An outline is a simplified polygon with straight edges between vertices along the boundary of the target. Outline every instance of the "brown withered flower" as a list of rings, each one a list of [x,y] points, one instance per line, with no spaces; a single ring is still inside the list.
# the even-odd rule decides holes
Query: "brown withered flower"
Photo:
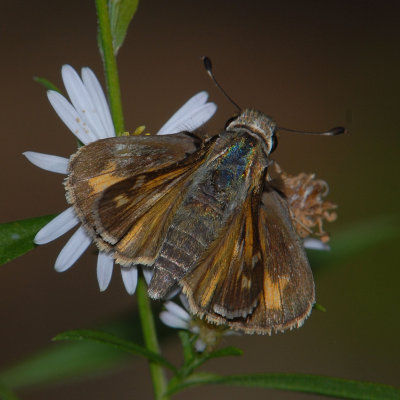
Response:
[[[315,174],[311,173],[310,174],[302,172],[294,176],[289,174],[282,170],[278,164],[274,162],[274,167],[278,177],[277,181],[279,188],[287,198],[289,209],[293,220],[293,224],[298,234],[302,238],[306,238],[310,236],[315,236],[325,243],[329,240],[329,234],[324,230],[323,225],[325,219],[328,223],[334,221],[337,217],[335,210],[337,205],[323,199],[329,193],[329,188],[327,182],[323,180],[315,178]]]

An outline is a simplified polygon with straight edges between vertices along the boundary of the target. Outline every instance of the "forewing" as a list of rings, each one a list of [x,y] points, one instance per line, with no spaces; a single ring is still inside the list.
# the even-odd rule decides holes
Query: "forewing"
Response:
[[[310,313],[315,302],[315,292],[313,276],[304,248],[293,226],[286,201],[279,193],[272,188],[268,188],[263,194],[259,215],[259,223],[260,241],[264,263],[263,292],[258,306],[248,319],[236,322],[233,327],[249,333],[266,333],[277,332],[301,326]]]
[[[182,162],[160,170],[142,174],[119,182],[105,190],[94,210],[94,221],[97,233],[108,243],[112,245],[115,252],[115,260],[122,265],[129,265],[133,263],[152,264],[162,243],[175,211],[180,204],[185,193],[193,172],[201,163],[203,153],[199,151],[195,156],[190,156]]]
[[[315,300],[314,283],[312,273],[303,247],[293,227],[285,199],[271,187],[267,191],[263,193],[257,213],[253,204],[251,214],[246,210],[234,224],[235,228],[230,236],[222,238],[218,249],[224,249],[232,240],[234,248],[240,248],[241,238],[239,225],[243,222],[247,227],[251,218],[258,234],[245,237],[245,248],[254,248],[251,253],[256,261],[260,255],[261,265],[257,262],[253,268],[232,268],[232,263],[223,262],[222,253],[218,265],[212,257],[192,272],[182,283],[193,312],[204,316],[210,322],[227,325],[231,328],[248,333],[268,334],[300,326],[310,313]],[[232,314],[222,312],[216,305],[224,298],[226,304],[231,303],[240,307],[237,300],[238,292],[240,297],[247,281],[251,282],[252,290],[247,292],[253,294],[247,304],[250,305],[258,292],[254,309],[246,315],[236,317]],[[234,253],[225,252],[224,258]]]
[[[148,262],[160,241],[170,214],[174,209],[179,200],[183,185],[190,174],[190,170],[204,155],[204,142],[189,134],[181,133],[167,136],[135,136],[112,138],[96,141],[83,147],[71,158],[69,166],[70,174],[66,181],[67,197],[85,226],[92,235],[101,249],[115,252],[117,260],[126,264],[131,264],[144,257]],[[148,247],[143,247],[144,254],[132,251],[131,247],[137,247],[143,245]],[[136,228],[132,227],[135,222],[139,223]],[[134,232],[130,232],[130,228],[134,228]],[[120,252],[121,260],[117,259]]]
[[[201,316],[205,315],[207,319],[220,323],[240,317],[244,318],[251,314],[258,303],[262,290],[263,268],[257,225],[257,196],[249,196],[241,209],[236,212],[224,231],[195,269],[182,279],[180,283],[191,305],[192,311]]]

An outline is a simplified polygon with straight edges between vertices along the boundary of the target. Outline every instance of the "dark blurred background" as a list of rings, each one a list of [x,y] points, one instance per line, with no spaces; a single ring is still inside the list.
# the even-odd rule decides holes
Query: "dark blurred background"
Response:
[[[131,131],[142,124],[155,133],[171,114],[191,96],[201,90],[207,90],[212,100],[218,103],[219,111],[209,125],[210,130],[219,130],[235,110],[215,88],[203,69],[199,56],[208,55],[213,61],[215,74],[229,94],[243,107],[255,107],[272,116],[281,126],[306,130],[323,130],[339,125],[345,125],[351,133],[337,137],[316,137],[282,134],[274,157],[288,173],[313,172],[330,183],[330,200],[339,204],[339,219],[327,227],[333,237],[361,222],[397,213],[399,201],[398,171],[400,66],[399,37],[400,7],[398,2],[358,1],[224,1],[142,0],[118,59],[126,126]],[[96,15],[93,1],[46,2],[3,1],[1,8],[1,139],[1,222],[60,212],[66,208],[61,175],[46,172],[30,164],[20,153],[29,150],[68,157],[76,148],[76,141],[50,107],[43,88],[32,80],[34,75],[46,77],[61,87],[60,67],[66,62],[75,67],[90,66],[103,81],[101,63],[96,44]],[[238,360],[215,361],[207,367],[220,373],[265,372],[303,372],[400,385],[399,265],[397,239],[391,239],[340,265],[319,270],[316,281],[318,301],[329,310],[325,313],[315,311],[302,329],[270,337],[245,336],[226,339],[224,344],[242,347],[246,354]],[[54,262],[67,237],[38,248],[0,268],[0,369],[7,368],[39,350],[51,345],[50,338],[67,329],[87,328],[134,309],[135,298],[126,294],[117,268],[108,291],[100,294],[96,281],[94,252],[88,252],[67,272],[58,275],[53,268]],[[24,400],[53,399],[110,399],[152,398],[147,364],[140,359],[117,370],[85,382],[74,382],[24,390],[19,393]],[[182,394],[176,398],[243,398],[308,399],[314,396],[252,389],[202,387]],[[181,358],[179,341],[170,340],[163,345],[166,355],[177,361]]]

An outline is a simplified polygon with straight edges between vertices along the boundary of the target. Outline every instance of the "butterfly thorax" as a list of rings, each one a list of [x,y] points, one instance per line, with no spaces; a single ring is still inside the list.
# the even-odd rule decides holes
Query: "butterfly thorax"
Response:
[[[259,140],[266,155],[269,155],[273,147],[273,143],[275,135],[276,123],[272,119],[262,112],[252,109],[244,109],[237,117],[229,121],[226,127],[226,131],[235,132],[245,132]]]

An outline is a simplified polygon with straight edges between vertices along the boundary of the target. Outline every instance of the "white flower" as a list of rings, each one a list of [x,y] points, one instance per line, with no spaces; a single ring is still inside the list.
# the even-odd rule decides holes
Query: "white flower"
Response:
[[[223,335],[235,335],[239,333],[231,330],[230,330],[223,326],[219,326],[211,324],[200,318],[190,315],[187,310],[189,310],[189,305],[186,297],[181,293],[179,297],[185,309],[171,301],[164,302],[164,306],[166,310],[161,312],[159,317],[164,324],[172,328],[186,330],[187,330],[199,336],[198,337],[195,343],[195,348],[197,352],[202,352],[207,349],[211,350],[216,347]]]
[[[65,87],[71,102],[59,93],[51,90],[47,92],[48,98],[56,112],[65,124],[84,145],[102,138],[115,137],[115,131],[108,105],[100,84],[93,72],[88,68],[82,68],[82,79],[71,66],[65,64],[62,68],[62,76]],[[216,105],[207,101],[208,96],[207,92],[200,92],[187,101],[167,122],[157,134],[169,134],[187,130],[191,131],[197,129],[211,118],[216,111]],[[62,272],[70,268],[89,246],[92,240],[86,232],[83,226],[80,226],[61,251],[55,263],[55,270]],[[55,218],[38,232],[34,240],[36,244],[45,244],[58,238],[81,222],[71,206]],[[23,153],[30,162],[43,169],[62,174],[68,174],[68,158],[28,151]],[[114,261],[111,255],[101,251],[98,256],[97,267],[97,276],[100,290],[104,291],[108,286],[111,279]],[[129,294],[134,294],[137,283],[137,267],[121,267],[122,278],[126,289]],[[150,279],[150,271],[145,271],[146,278]]]

